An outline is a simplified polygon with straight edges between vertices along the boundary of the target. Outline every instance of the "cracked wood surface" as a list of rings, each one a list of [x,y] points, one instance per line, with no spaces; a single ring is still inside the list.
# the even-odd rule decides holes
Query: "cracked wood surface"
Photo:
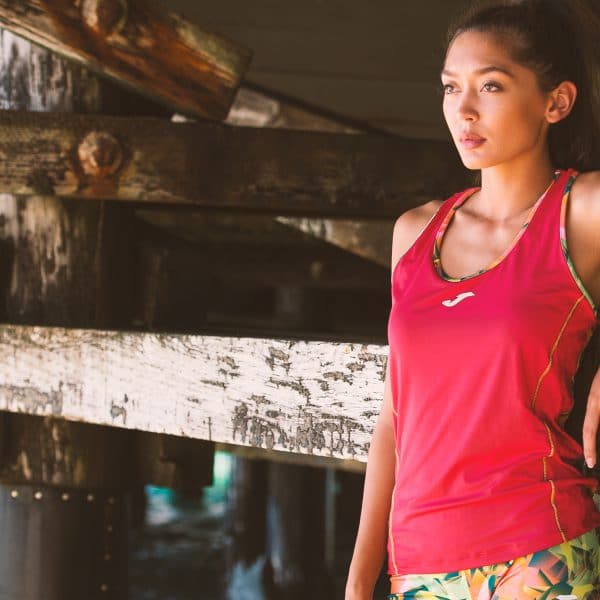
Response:
[[[51,415],[71,420],[184,436],[243,446],[366,462],[370,438],[382,398],[388,347],[377,344],[149,333],[2,325],[0,329],[0,409],[37,415]]]
[[[218,120],[226,118],[242,79],[248,68],[252,55],[251,50],[222,36],[203,30],[175,13],[157,10],[156,4],[142,0],[80,0],[76,2],[64,0],[0,0],[0,26],[84,66],[89,69],[187,114]]]

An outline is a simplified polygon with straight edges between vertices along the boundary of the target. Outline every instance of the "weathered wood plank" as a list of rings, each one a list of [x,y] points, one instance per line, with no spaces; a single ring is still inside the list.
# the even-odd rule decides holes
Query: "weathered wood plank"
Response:
[[[2,325],[0,329],[0,409],[38,415],[52,415],[66,419],[191,437],[239,445],[361,461],[366,461],[370,437],[379,408],[387,359],[387,346],[374,344],[278,339],[199,336]]]
[[[155,118],[132,118],[5,111],[0,114],[0,190],[16,194],[37,194],[76,198],[111,199],[140,202],[197,205],[221,209],[241,209],[281,214],[392,217],[412,207],[455,190],[464,183],[467,174],[449,144],[442,142],[404,140],[390,136],[345,134],[232,127],[206,121],[175,123]]]
[[[390,265],[392,235],[394,219],[385,220],[381,219],[360,221],[356,219],[327,219],[292,217],[276,217],[277,221],[290,227],[337,246],[347,251],[386,267]]]
[[[238,457],[255,460],[264,460],[282,462],[289,464],[303,464],[326,469],[334,469],[338,471],[346,471],[354,473],[364,473],[366,468],[366,462],[362,458],[361,460],[332,458],[313,454],[298,454],[290,452],[286,452],[274,451],[263,448],[236,445],[219,442],[215,444],[215,450],[220,450],[234,455]],[[0,411],[0,414],[7,414]]]
[[[222,36],[205,31],[174,13],[157,11],[155,3],[144,0],[82,0],[75,2],[68,0],[0,0],[0,26],[83,65],[96,73],[110,77],[135,90],[185,113],[220,120],[226,117],[242,78],[249,65],[252,54],[249,49]]]

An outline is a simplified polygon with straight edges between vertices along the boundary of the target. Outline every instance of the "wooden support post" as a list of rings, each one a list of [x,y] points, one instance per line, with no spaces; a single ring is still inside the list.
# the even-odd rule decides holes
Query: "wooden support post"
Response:
[[[214,455],[214,443],[183,436],[183,432],[173,435],[138,431],[135,438],[138,471],[137,475],[140,482],[157,486],[173,488],[179,492],[179,497],[189,499],[202,497],[202,488],[212,484]],[[178,310],[169,293],[168,281],[165,277],[164,260],[166,253],[163,247],[142,244],[140,255],[138,280],[141,291],[138,295],[139,303],[134,310],[137,325],[147,329],[160,328],[166,330],[174,330],[187,327],[193,328],[198,318],[203,319],[202,308],[196,303],[184,306],[184,310]]]
[[[289,465],[282,463],[270,463],[269,471],[268,526],[268,548],[271,571],[270,587],[274,598],[284,597],[291,600],[316,599],[324,599],[331,596],[327,583],[328,579],[325,562],[325,521],[324,494],[326,470],[318,468],[298,465]]]
[[[231,481],[228,498],[227,527],[231,541],[228,549],[227,564],[227,597],[231,599],[249,597],[248,593],[250,590],[256,600],[263,600],[266,596],[265,586],[266,548],[266,510],[268,463],[264,460],[234,457]]]
[[[128,486],[131,474],[130,433],[120,429],[70,422],[56,416],[5,415],[1,438],[4,454],[0,468],[0,580],[4,597],[21,600],[63,600],[108,597],[115,600],[127,597]],[[3,194],[0,209],[4,313],[1,317],[8,322],[101,327],[125,324],[128,312],[127,286],[120,267],[126,268],[127,260],[114,261],[119,252],[119,236],[131,211],[117,211],[105,202],[75,203],[44,196],[15,197]],[[1,93],[9,108],[49,111],[98,112],[101,106],[100,84],[95,76],[6,31],[0,30]],[[117,140],[93,134],[79,144],[81,168],[99,183],[118,166],[121,151]]]
[[[326,471],[318,468],[280,463],[269,463],[269,489],[267,513],[267,531],[271,592],[277,597],[284,597],[294,600],[326,598],[331,590],[326,589],[327,575],[325,560],[325,547],[326,543],[325,526],[326,500],[325,487]],[[310,290],[294,286],[283,286],[278,289],[275,307],[277,314],[287,320],[291,327],[310,330],[318,316],[318,309],[312,299]]]

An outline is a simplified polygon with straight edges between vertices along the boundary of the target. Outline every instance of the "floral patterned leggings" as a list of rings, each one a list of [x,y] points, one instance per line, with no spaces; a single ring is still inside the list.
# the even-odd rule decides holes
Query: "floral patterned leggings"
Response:
[[[555,600],[600,600],[600,528],[596,528],[561,544],[505,562],[447,573],[391,576],[391,592],[387,600]]]

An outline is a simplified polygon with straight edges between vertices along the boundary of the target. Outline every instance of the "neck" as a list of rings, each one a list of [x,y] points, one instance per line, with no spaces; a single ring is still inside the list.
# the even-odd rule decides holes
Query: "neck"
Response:
[[[545,161],[536,161],[534,165],[524,163],[517,165],[504,163],[499,165],[483,169],[481,173],[481,190],[475,194],[475,201],[471,203],[471,208],[483,217],[493,221],[508,221],[519,216],[532,207],[551,182],[554,175],[555,170],[549,160]]]

